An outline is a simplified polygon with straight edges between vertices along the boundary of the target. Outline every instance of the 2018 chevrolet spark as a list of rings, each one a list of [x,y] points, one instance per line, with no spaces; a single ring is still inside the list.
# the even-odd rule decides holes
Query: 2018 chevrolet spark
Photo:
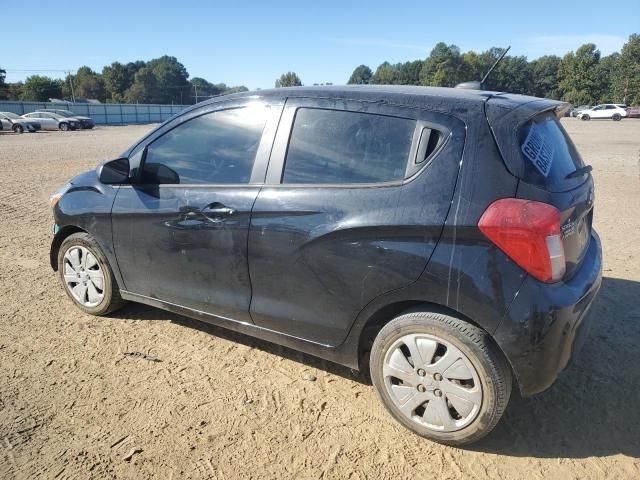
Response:
[[[567,107],[559,102],[509,94],[441,88],[358,86],[280,89],[233,95],[197,104],[158,127],[116,159],[74,178],[51,198],[55,221],[50,260],[70,298],[82,311],[99,316],[112,312],[129,300],[155,306],[281,344],[357,369],[368,367],[377,393],[392,416],[414,432],[440,442],[459,445],[477,440],[494,428],[507,406],[513,381],[525,396],[545,391],[556,379],[586,333],[586,315],[601,284],[601,246],[591,226],[594,196],[592,176],[556,117]]]

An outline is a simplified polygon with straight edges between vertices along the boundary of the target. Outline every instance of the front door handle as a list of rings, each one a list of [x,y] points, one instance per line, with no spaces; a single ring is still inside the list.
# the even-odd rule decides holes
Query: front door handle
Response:
[[[215,203],[205,206],[201,211],[204,215],[219,216],[229,216],[235,214],[235,209],[227,207],[219,203]]]

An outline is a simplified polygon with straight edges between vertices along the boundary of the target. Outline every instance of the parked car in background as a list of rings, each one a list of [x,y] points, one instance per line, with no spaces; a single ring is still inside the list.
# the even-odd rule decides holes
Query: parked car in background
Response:
[[[63,130],[61,131],[75,130],[80,127],[80,121],[73,117],[65,117],[55,113],[38,111],[26,114],[21,117],[35,121],[41,124],[43,130]]]
[[[44,112],[55,113],[62,116],[69,118],[74,118],[80,121],[80,128],[85,129],[90,129],[94,128],[95,124],[92,118],[85,116],[78,115],[73,112],[69,110],[57,109],[48,109],[37,110],[36,112]]]
[[[586,121],[593,119],[610,119],[614,121],[618,121],[627,116],[627,111],[623,108],[615,104],[601,104],[589,109],[583,110],[578,113],[577,118]]]
[[[640,118],[640,107],[627,107],[626,109],[628,118]]]
[[[478,440],[494,427],[506,409],[514,382],[525,397],[549,389],[588,333],[588,311],[601,285],[601,245],[592,223],[594,196],[592,175],[556,116],[567,107],[561,102],[524,96],[447,88],[361,85],[345,87],[285,88],[232,95],[195,104],[155,129],[117,158],[73,178],[50,198],[55,221],[49,260],[70,300],[85,313],[103,316],[122,307],[127,300],[152,305],[261,338],[357,369],[368,369],[381,402],[396,420],[416,433],[447,444],[460,445]]]
[[[578,113],[579,113],[584,110],[586,110],[592,108],[590,105],[583,105],[575,107],[574,107],[570,109],[569,114],[570,117],[577,117]]]
[[[41,130],[41,125],[39,122],[30,120],[23,118],[12,112],[0,112],[0,130],[8,130],[17,133],[22,133],[26,131],[32,133]]]

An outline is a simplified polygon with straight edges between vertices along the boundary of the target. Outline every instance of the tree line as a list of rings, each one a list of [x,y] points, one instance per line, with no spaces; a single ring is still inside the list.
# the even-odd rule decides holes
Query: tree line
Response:
[[[47,101],[51,98],[81,98],[94,99],[108,103],[128,103],[191,104],[213,96],[249,90],[245,86],[230,87],[223,83],[214,84],[201,77],[190,78],[186,68],[174,56],[164,56],[148,61],[138,61],[126,63],[115,62],[103,68],[101,72],[95,72],[90,67],[82,66],[74,74],[69,74],[63,79],[56,79],[41,75],[31,75],[23,82],[5,84],[5,71],[0,68],[0,99],[30,101]]]
[[[488,89],[562,100],[578,105],[611,102],[624,102],[630,105],[640,105],[640,35],[632,34],[619,52],[603,57],[596,45],[591,43],[583,45],[574,52],[570,52],[562,57],[549,55],[530,61],[524,56],[506,56],[488,79],[484,88]],[[357,66],[348,80],[348,84],[384,84],[437,86],[452,87],[459,83],[472,80],[480,80],[504,50],[500,48],[493,48],[481,53],[470,51],[462,53],[456,45],[448,45],[441,42],[436,45],[426,59],[394,64],[384,62],[378,66],[374,72],[366,65]]]
[[[589,43],[563,56],[548,55],[530,61],[524,56],[506,56],[488,79],[484,88],[561,100],[577,105],[613,102],[640,106],[640,34],[632,34],[619,52],[603,57],[596,45]],[[0,67],[0,99],[43,101],[53,98],[90,98],[112,103],[164,103],[191,104],[208,97],[247,90],[245,86],[229,87],[223,83],[213,84],[203,78],[197,77],[190,79],[186,69],[175,57],[164,56],[147,62],[138,61],[125,64],[114,62],[99,73],[85,66],[63,79],[54,79],[39,75],[32,75],[23,82],[5,84],[5,72]],[[364,64],[356,67],[347,83],[360,84],[426,85],[452,87],[464,81],[480,80],[504,50],[500,48],[493,48],[480,53],[469,51],[462,53],[458,46],[439,42],[425,59],[393,64],[385,61],[374,70]],[[275,87],[299,86],[303,83],[295,72],[286,72],[275,81]]]

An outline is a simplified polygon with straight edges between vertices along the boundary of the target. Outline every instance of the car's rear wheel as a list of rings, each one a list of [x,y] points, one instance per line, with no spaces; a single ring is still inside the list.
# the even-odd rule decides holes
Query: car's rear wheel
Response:
[[[373,344],[370,361],[371,378],[381,401],[394,418],[411,430],[420,435],[439,442],[451,445],[462,445],[476,441],[491,431],[500,419],[508,403],[511,391],[511,372],[503,356],[485,331],[457,318],[442,314],[425,312],[413,312],[395,318],[380,331]]]
[[[105,257],[94,238],[89,233],[75,233],[66,238],[62,243],[58,252],[58,273],[67,294],[80,309],[87,313],[94,315],[105,315],[122,307],[126,302],[121,298],[119,289],[111,269]]]
[[[63,122],[59,124],[59,129],[63,131],[68,131],[69,129],[69,124],[64,122]]]
[[[13,126],[13,130],[15,133],[22,134],[24,131],[24,127],[21,125],[17,124]]]
[[[584,114],[581,118],[581,120],[585,121],[589,121],[590,120],[590,116],[586,114]]]
[[[613,121],[620,121],[622,117],[621,116],[621,115],[617,113],[613,115],[612,118]]]

